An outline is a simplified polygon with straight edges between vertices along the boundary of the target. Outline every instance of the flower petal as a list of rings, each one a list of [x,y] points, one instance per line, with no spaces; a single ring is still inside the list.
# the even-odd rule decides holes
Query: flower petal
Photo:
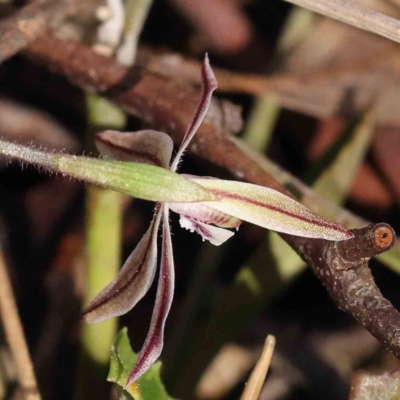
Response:
[[[330,240],[345,240],[355,237],[346,228],[315,213],[303,205],[279,192],[269,188],[247,183],[206,178],[186,176],[188,178],[208,189],[212,193],[218,197],[220,201],[207,202],[203,203],[215,209],[260,226],[276,231],[304,237],[319,238]]]
[[[171,166],[171,171],[175,172],[182,156],[187,147],[206,115],[210,104],[213,91],[217,88],[217,81],[209,62],[208,56],[206,53],[202,66],[202,95],[198,107],[192,117],[192,119],[188,126],[180,147]]]
[[[212,224],[216,225],[220,227],[229,228],[235,228],[239,227],[242,222],[241,220],[228,214],[221,212],[203,204],[204,203],[169,203],[169,208],[173,211],[183,216],[196,221],[203,222],[207,224]]]
[[[137,303],[148,291],[154,279],[157,262],[157,234],[160,223],[162,211],[158,206],[153,220],[148,230],[143,237],[120,271],[116,279],[106,286],[95,298],[89,305],[83,313],[82,318],[86,323],[97,323],[112,317],[123,315],[134,307]]]
[[[122,161],[131,161],[155,165],[161,167],[168,168],[173,150],[173,143],[171,138],[165,133],[153,130],[145,130],[133,132],[123,132],[112,130],[108,130],[98,133],[95,137],[95,143],[100,153],[105,156],[112,159]]]
[[[163,347],[164,329],[166,320],[172,303],[174,288],[174,264],[170,230],[169,225],[169,209],[167,204],[163,204],[163,230],[161,264],[155,306],[154,308],[149,331],[143,346],[138,356],[135,366],[129,376],[125,387],[137,380],[141,375],[147,371],[160,355]]]
[[[197,233],[202,237],[203,241],[206,240],[210,241],[211,244],[218,246],[225,242],[234,235],[234,232],[224,229],[213,226],[191,219],[181,215],[180,219],[180,223],[181,227]]]

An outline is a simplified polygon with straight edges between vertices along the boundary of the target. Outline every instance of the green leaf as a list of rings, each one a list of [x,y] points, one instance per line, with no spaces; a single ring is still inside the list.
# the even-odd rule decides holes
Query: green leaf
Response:
[[[281,110],[279,102],[277,98],[270,94],[265,94],[256,98],[249,118],[246,127],[243,137],[247,144],[251,146],[252,148],[262,152],[267,148],[272,138],[272,135]]]
[[[0,140],[0,154],[26,162],[46,169],[51,172],[56,172],[126,194],[142,199],[159,202],[192,202],[214,200],[215,198],[208,190],[193,182],[177,174],[163,168],[150,165],[130,162],[111,161],[102,159],[47,152],[30,147]]]
[[[132,351],[127,333],[127,328],[123,328],[118,334],[111,349],[111,359],[110,368],[107,380],[115,383],[122,387],[124,387],[137,358],[137,354]],[[132,398],[135,400],[174,400],[167,393],[160,377],[161,362],[157,362],[138,380],[137,384],[130,385],[126,390],[126,392],[121,394],[120,400]],[[127,392],[133,397],[130,397],[125,393]]]
[[[85,283],[85,290],[83,298],[84,305],[89,304],[96,294],[115,278],[120,267],[121,253],[122,220],[124,211],[124,195],[90,184],[86,189],[85,227],[86,231]],[[113,318],[101,324],[83,324],[81,330],[81,348],[76,375],[80,379],[75,379],[75,390],[73,400],[84,400],[91,398],[98,400],[109,400],[109,384],[102,379],[99,383],[100,378],[106,374],[109,364],[110,349],[118,330],[118,318]],[[93,135],[100,129],[108,128],[119,129],[124,129],[127,117],[121,109],[95,94],[86,93],[87,111],[87,128],[85,138],[88,143],[87,150],[93,151]]]
[[[127,117],[124,111],[119,107],[112,103],[108,100],[102,97],[97,94],[91,93],[86,93],[87,115],[87,120],[89,125],[96,127],[96,131],[103,129],[123,129],[126,125]]]

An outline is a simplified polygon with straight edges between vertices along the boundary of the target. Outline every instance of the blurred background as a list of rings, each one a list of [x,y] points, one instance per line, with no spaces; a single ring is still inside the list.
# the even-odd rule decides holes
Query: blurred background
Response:
[[[400,169],[400,50],[396,43],[278,0],[147,0],[136,0],[140,9],[132,12],[132,41],[124,43],[131,51],[125,64],[134,63],[197,88],[201,60],[207,51],[220,83],[215,97],[240,107],[243,122],[237,121],[237,138],[265,157],[265,163],[282,167],[277,178],[300,198],[319,208],[319,212],[352,228],[362,226],[358,217],[375,222],[385,221],[399,230]],[[263,400],[348,399],[353,379],[397,370],[400,362],[349,316],[337,309],[316,277],[277,235],[246,223],[223,247],[215,247],[181,229],[175,214],[171,218],[176,269],[176,294],[168,322],[161,377],[168,393],[175,399],[238,399],[269,333],[278,340],[269,373],[259,398]],[[77,181],[47,174],[0,159],[0,194],[1,242],[43,399],[118,398],[110,383],[106,383],[109,353],[98,362],[86,351],[79,318],[83,305],[93,293],[88,288],[87,255],[94,192]],[[91,134],[102,127],[115,127],[128,132],[144,128],[143,121],[105,104],[104,118],[96,117],[101,101],[21,52],[0,64],[0,136],[9,140],[76,154],[93,151]],[[122,251],[115,256],[117,267],[121,265],[145,232],[152,214],[153,204],[118,196],[112,199],[116,219],[102,221],[104,230],[117,237]],[[79,15],[53,28],[56,35],[66,40],[79,40],[105,56],[119,57],[109,31],[103,29],[107,4],[96,5],[96,14]],[[133,350],[139,351],[147,332],[155,297],[155,287],[134,309],[109,328],[107,335],[115,336],[118,327],[127,326]],[[371,260],[370,265],[379,288],[396,307],[400,307],[400,258],[395,254],[380,260]],[[0,342],[0,399],[15,398],[16,370],[3,336]],[[181,172],[232,178],[230,172],[188,152],[181,168]],[[363,0],[363,7],[400,19],[400,3],[396,0]],[[0,1],[1,17],[8,18],[26,5],[25,1]],[[306,190],[295,178],[299,179],[321,197],[310,201]],[[112,271],[100,278],[100,289],[116,273]],[[96,338],[102,338],[101,326],[90,342],[97,349]],[[125,12],[129,15],[131,1],[125,1]],[[137,51],[131,54],[138,39]]]

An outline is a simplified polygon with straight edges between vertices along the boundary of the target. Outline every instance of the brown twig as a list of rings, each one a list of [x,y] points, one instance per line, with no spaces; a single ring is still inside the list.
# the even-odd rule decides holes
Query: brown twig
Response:
[[[382,67],[397,59],[396,46],[394,43],[384,48],[377,57],[372,60],[363,58],[349,61],[333,63],[301,73],[288,73],[282,72],[269,75],[242,73],[233,72],[222,68],[213,68],[218,81],[218,90],[222,91],[255,94],[262,94],[269,92],[284,96],[290,96],[307,85],[328,80],[337,79],[350,74],[361,74]],[[179,54],[159,51],[142,46],[138,51],[137,64],[162,76],[184,80],[191,84],[201,85],[201,77],[197,74],[202,64],[198,61],[186,58]]]
[[[266,75],[261,74],[241,73],[220,68],[213,68],[218,81],[218,92],[224,92],[247,93],[257,95],[272,94],[278,99],[281,106],[305,114],[320,118],[326,118],[336,115],[348,116],[350,102],[352,107],[350,112],[362,112],[377,95],[377,91],[385,93],[384,100],[387,96],[385,89],[396,85],[396,70],[393,66],[397,65],[400,60],[397,50],[397,43],[387,42],[378,46],[373,61],[370,56],[353,59],[332,61],[325,64],[297,71],[282,71]],[[178,54],[141,47],[138,53],[137,64],[153,72],[170,79],[184,80],[189,84],[195,84],[200,86],[201,82],[197,72],[200,67],[200,62],[186,58]],[[393,124],[398,124],[397,117],[389,112],[383,112],[379,106],[378,121]],[[334,88],[330,85],[335,82]]]
[[[5,19],[0,22],[0,64],[23,49],[50,28],[56,28],[68,17],[70,17],[82,9],[86,10],[90,5],[93,9],[94,14],[96,4],[93,0],[81,2],[78,0],[34,0],[16,12],[12,16]]]
[[[368,260],[372,257],[387,251],[395,244],[395,233],[389,225],[380,223],[360,229],[353,230],[355,237],[349,241],[337,242],[330,242],[323,240],[307,239],[286,235],[281,235],[291,245],[313,270],[330,293],[331,297],[342,310],[348,312],[384,345],[400,359],[400,314],[382,294],[376,285],[368,265]]]
[[[12,288],[3,256],[0,250],[0,312],[6,338],[12,353],[17,369],[20,385],[23,392],[23,398],[27,400],[40,400],[41,398],[37,385],[35,374],[19,316]]]
[[[136,68],[129,70],[95,54],[89,49],[78,43],[62,42],[48,36],[32,44],[28,50],[28,55],[83,88],[101,92],[130,112],[140,117],[154,128],[166,131],[171,134],[175,142],[180,142],[197,100],[198,93],[186,85],[160,77],[144,69]],[[386,225],[379,224],[355,231],[355,238],[349,241],[336,243],[284,235],[285,240],[306,260],[327,288],[337,305],[348,312],[378,338],[380,342],[400,357],[400,315],[390,302],[384,298],[375,284],[366,261],[372,256],[387,250],[393,245],[395,239],[394,232]],[[202,124],[190,150],[227,169],[236,176],[253,183],[270,187],[285,193],[289,193],[278,183],[256,162],[251,158],[230,139],[228,134],[235,130],[233,123],[226,123],[226,114],[220,104],[214,100],[206,122]],[[237,119],[237,114],[231,108],[230,113],[231,120]]]
[[[70,4],[70,0],[60,0],[56,1],[50,0],[36,0],[28,4],[20,10],[10,17],[2,21],[0,27],[0,63],[17,53],[44,32],[48,27],[57,26],[63,19],[66,15]]]

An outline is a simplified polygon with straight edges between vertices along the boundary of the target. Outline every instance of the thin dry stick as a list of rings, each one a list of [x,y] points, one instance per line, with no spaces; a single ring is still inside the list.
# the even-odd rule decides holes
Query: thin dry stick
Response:
[[[311,10],[318,13],[356,27],[379,35],[396,42],[400,42],[400,21],[396,19],[366,8],[361,7],[350,0],[284,0],[286,1]]]
[[[8,274],[3,255],[0,249],[0,312],[6,338],[14,358],[17,369],[19,381],[23,394],[23,398],[27,400],[41,400],[33,367],[17,308],[10,280]]]
[[[55,26],[65,18],[68,11],[69,4],[69,0],[60,0],[55,2],[51,0],[37,0],[29,3],[10,17],[2,21],[0,27],[0,62],[4,61],[22,49],[34,40],[50,26]]]
[[[74,15],[83,10],[93,10],[93,14],[98,4],[101,4],[99,0],[85,0],[83,3],[78,0],[33,0],[17,11],[11,16],[1,21],[0,26],[0,63],[6,60],[16,54],[50,28],[57,28],[65,19]]]
[[[256,400],[258,399],[269,368],[272,357],[274,351],[276,340],[273,335],[268,335],[265,342],[262,354],[255,367],[251,374],[240,400]]]

